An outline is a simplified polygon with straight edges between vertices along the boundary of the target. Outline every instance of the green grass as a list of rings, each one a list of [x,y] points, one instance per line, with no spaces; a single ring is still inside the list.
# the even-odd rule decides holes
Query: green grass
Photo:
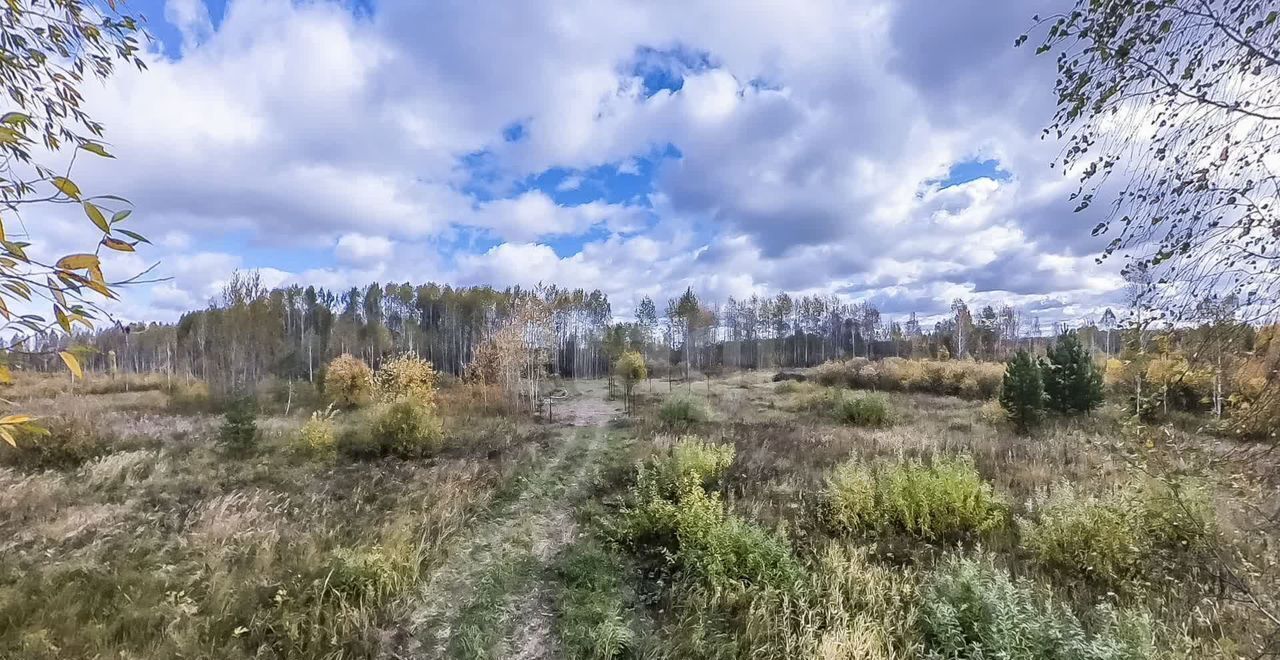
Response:
[[[609,660],[622,657],[634,647],[636,637],[628,611],[625,596],[629,591],[621,574],[625,560],[600,542],[588,537],[580,540],[566,549],[556,563],[554,573],[557,587],[555,600],[556,630],[566,657],[577,660]]]

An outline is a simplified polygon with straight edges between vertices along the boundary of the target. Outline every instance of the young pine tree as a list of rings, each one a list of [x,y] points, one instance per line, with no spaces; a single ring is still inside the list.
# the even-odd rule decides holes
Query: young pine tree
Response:
[[[1044,399],[1044,390],[1041,378],[1040,368],[1036,360],[1024,350],[1019,350],[1007,364],[999,400],[1009,419],[1014,425],[1018,433],[1023,434],[1029,433],[1039,422],[1043,415]]]
[[[1062,414],[1076,414],[1088,412],[1098,407],[1103,401],[1103,387],[1102,372],[1095,366],[1091,356],[1073,331],[1060,336],[1055,345],[1048,353],[1048,358],[1042,369],[1044,391],[1049,407]]]
[[[236,399],[232,402],[225,413],[219,436],[220,442],[227,451],[236,454],[249,454],[256,447],[257,441],[256,410],[253,399],[247,396]]]

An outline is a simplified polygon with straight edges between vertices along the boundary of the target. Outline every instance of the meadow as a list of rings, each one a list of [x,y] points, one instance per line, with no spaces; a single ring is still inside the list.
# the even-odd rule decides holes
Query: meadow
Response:
[[[266,384],[257,389],[250,442],[232,444],[236,405],[212,397],[199,383],[152,378],[80,381],[23,375],[7,396],[40,418],[51,434],[0,450],[0,530],[0,657],[29,658],[1154,658],[1255,657],[1276,651],[1277,545],[1267,512],[1274,510],[1275,462],[1266,445],[1212,435],[1187,416],[1138,425],[1112,401],[1090,415],[1050,418],[1031,436],[1016,435],[987,387],[993,366],[975,365],[948,394],[822,377],[833,367],[810,369],[806,381],[773,382],[773,372],[739,372],[678,382],[642,381],[634,385],[631,415],[604,379],[550,382],[559,398],[554,422],[510,408],[501,396],[461,382],[442,383],[431,391],[431,424],[409,421],[428,445],[378,444],[395,405],[370,401],[337,409],[332,393]]]

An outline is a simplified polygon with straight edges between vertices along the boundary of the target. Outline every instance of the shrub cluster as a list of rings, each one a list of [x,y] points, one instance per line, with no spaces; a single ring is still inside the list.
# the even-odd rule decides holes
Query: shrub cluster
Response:
[[[663,571],[700,584],[717,588],[785,582],[795,576],[798,566],[785,540],[728,513],[718,493],[707,492],[706,485],[720,478],[732,462],[733,447],[712,445],[692,436],[679,439],[666,451],[653,456],[639,468],[630,504],[623,510],[619,539],[639,555],[659,564]]]
[[[74,468],[110,452],[114,437],[89,420],[78,418],[53,418],[38,420],[14,436],[15,446],[0,440],[0,457],[5,463],[35,470]]]
[[[848,533],[878,533],[901,532],[929,542],[953,541],[1001,527],[1006,521],[1007,505],[978,473],[972,460],[967,457],[950,458],[936,457],[929,466],[915,460],[873,467],[855,460],[842,464],[829,479],[826,494],[829,522],[837,530]]]
[[[883,397],[874,395],[858,396],[850,396],[842,393],[834,397],[832,408],[832,413],[836,420],[842,423],[865,427],[883,427],[892,424],[892,418],[887,400]]]
[[[685,425],[707,421],[710,416],[705,403],[690,394],[675,394],[666,399],[659,410],[659,418],[664,422],[670,425]]]
[[[1145,482],[1097,495],[1083,495],[1065,483],[1033,504],[1034,519],[1019,521],[1024,544],[1043,565],[1073,579],[1082,579],[1111,590],[1140,588],[1151,578],[1175,573],[1193,557],[1202,558],[1216,536],[1215,516],[1209,496],[1203,489],[1183,484],[1170,485],[1160,482]]]
[[[1019,350],[1006,366],[999,400],[1018,433],[1027,434],[1040,423],[1047,408],[1065,415],[1088,413],[1103,403],[1103,375],[1074,333],[1070,332],[1061,336],[1049,351],[1046,359],[1037,361],[1025,350]]]
[[[999,390],[1003,368],[999,364],[964,360],[960,361],[911,360],[900,358],[886,358],[874,363],[864,358],[853,358],[848,360],[827,362],[815,368],[814,379],[822,385],[876,390],[917,392],[977,399],[993,398]]]
[[[987,561],[954,557],[930,573],[920,588],[920,628],[926,648],[925,658],[942,660],[992,658],[1007,660],[1138,660],[1162,657],[1153,642],[1152,623],[1149,617],[1139,612],[1121,612],[1109,607],[1098,607],[1091,613],[1089,630],[1067,609],[1046,599],[1026,582],[1017,582]]]

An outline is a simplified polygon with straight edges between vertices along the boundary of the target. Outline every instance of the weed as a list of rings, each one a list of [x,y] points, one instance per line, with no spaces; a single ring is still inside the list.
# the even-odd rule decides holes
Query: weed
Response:
[[[830,523],[837,529],[855,533],[900,531],[929,542],[943,542],[972,536],[1003,526],[1007,516],[1007,506],[981,477],[969,457],[947,458],[937,457],[929,466],[913,460],[873,468],[857,461],[850,461],[837,468],[828,483],[827,496]]]

